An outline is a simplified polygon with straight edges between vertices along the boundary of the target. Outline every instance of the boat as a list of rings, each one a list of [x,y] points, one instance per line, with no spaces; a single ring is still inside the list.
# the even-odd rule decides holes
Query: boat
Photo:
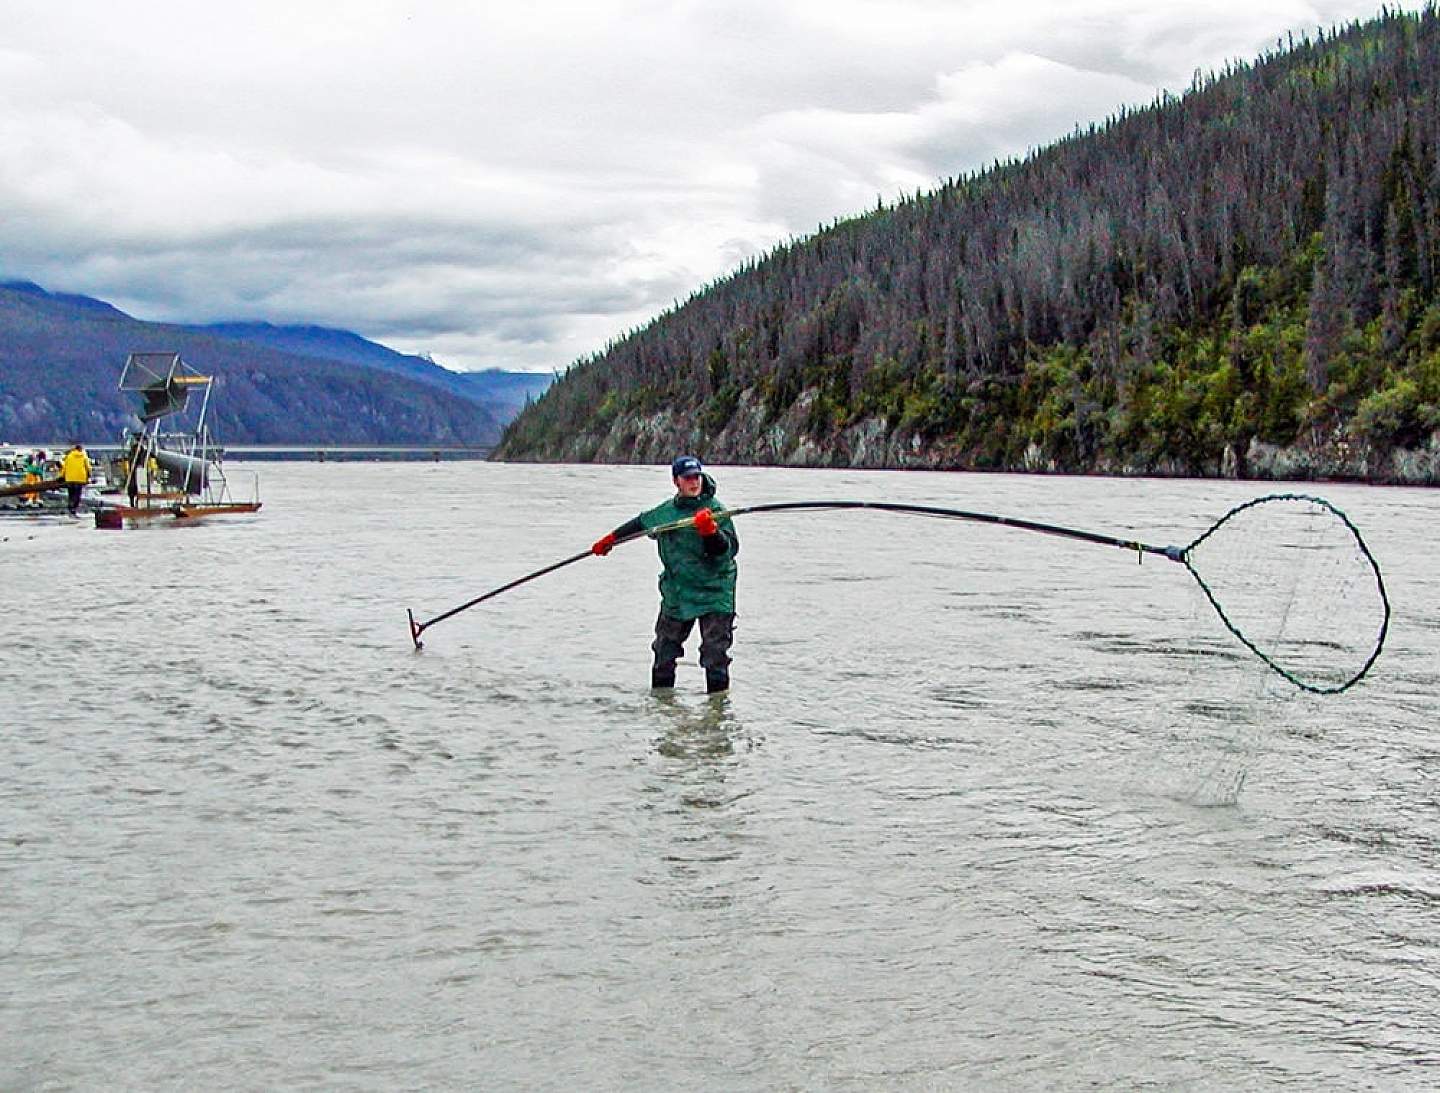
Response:
[[[109,480],[116,484],[96,510],[96,526],[114,528],[160,520],[192,521],[210,517],[257,513],[261,508],[257,475],[249,472],[246,497],[239,497],[223,465],[223,452],[213,439],[206,419],[215,378],[196,372],[176,353],[139,352],[129,354],[120,378],[119,389],[140,396],[140,430],[126,433],[110,468]]]

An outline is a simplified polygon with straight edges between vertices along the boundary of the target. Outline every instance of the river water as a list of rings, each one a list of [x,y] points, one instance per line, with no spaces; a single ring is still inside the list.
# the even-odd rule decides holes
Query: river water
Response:
[[[265,509],[251,520],[114,532],[41,519],[0,524],[7,649],[0,665],[0,1089],[1233,1089],[1434,1089],[1440,1078],[1440,739],[1434,731],[1440,596],[1432,545],[1440,494],[1404,489],[1314,487],[1356,520],[1385,570],[1395,611],[1389,645],[1368,680],[1338,698],[1302,696],[1227,639],[1180,566],[1025,531],[864,513],[745,516],[733,692],[707,700],[692,648],[673,695],[647,690],[657,561],[644,540],[569,566],[432,628],[416,654],[405,626],[574,552],[669,491],[661,468],[302,463],[259,465]],[[816,498],[882,499],[996,512],[1162,543],[1188,541],[1233,504],[1267,491],[1245,483],[720,468],[715,475],[729,505]]]

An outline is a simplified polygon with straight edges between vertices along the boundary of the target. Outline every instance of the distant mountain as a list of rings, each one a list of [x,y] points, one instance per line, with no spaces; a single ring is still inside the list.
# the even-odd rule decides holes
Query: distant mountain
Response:
[[[30,282],[0,283],[0,441],[53,441],[73,438],[93,443],[115,441],[123,429],[134,426],[134,397],[117,391],[118,376],[129,352],[176,351],[195,369],[218,377],[209,417],[221,443],[488,444],[497,440],[501,424],[483,403],[433,382],[416,382],[416,377],[356,361],[314,356],[194,328],[138,321],[100,300],[49,292]]]
[[[107,302],[82,295],[50,292],[34,282],[27,281],[0,282],[0,288],[50,301],[66,304],[81,309],[129,318],[123,313]]]
[[[507,372],[495,368],[476,372],[455,373],[464,383],[478,393],[482,402],[489,407],[502,424],[507,423],[548,389],[556,376],[552,373]]]
[[[239,341],[266,346],[299,355],[375,368],[436,386],[482,406],[502,424],[516,416],[529,400],[540,396],[553,380],[553,375],[492,370],[470,373],[452,371],[423,356],[403,354],[350,332],[314,325],[276,325],[260,322],[226,322],[186,328]]]

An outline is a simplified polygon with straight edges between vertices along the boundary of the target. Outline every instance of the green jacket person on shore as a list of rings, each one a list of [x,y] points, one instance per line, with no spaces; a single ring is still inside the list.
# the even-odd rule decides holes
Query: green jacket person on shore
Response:
[[[659,581],[661,604],[655,627],[651,684],[654,688],[674,687],[677,661],[684,652],[684,643],[698,620],[701,635],[700,664],[705,668],[707,693],[728,691],[735,612],[736,561],[740,543],[730,519],[712,514],[723,507],[716,496],[715,485],[697,457],[687,455],[676,458],[670,467],[676,492],[672,498],[617,527],[591,547],[595,555],[607,555],[618,539],[653,530],[670,523],[693,517],[695,525],[655,536],[663,568]]]

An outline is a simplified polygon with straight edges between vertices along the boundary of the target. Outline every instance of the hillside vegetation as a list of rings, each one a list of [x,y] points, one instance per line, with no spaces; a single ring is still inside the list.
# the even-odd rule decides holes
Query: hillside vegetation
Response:
[[[1440,21],[1433,6],[1278,45],[1274,52],[1068,137],[1022,161],[1001,164],[830,227],[757,260],[591,358],[579,362],[507,430],[498,458],[656,461],[690,448],[718,461],[1223,474],[1333,473],[1428,480],[1433,474],[1440,401]]]

